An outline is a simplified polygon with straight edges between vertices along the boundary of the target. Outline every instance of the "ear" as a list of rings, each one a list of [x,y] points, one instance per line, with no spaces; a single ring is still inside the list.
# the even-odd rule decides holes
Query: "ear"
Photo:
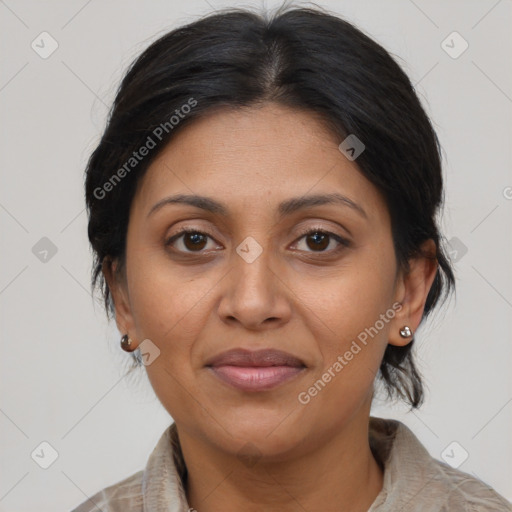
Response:
[[[436,257],[436,244],[431,238],[422,244],[419,255],[409,260],[409,270],[400,273],[396,287],[395,298],[402,306],[390,323],[390,330],[388,338],[388,343],[396,346],[404,346],[410,343],[421,321],[427,297],[436,275],[438,267],[438,263]],[[404,326],[408,326],[412,332],[412,336],[404,338],[400,335],[400,331]]]
[[[113,260],[109,258],[105,258],[102,264],[102,271],[108,286],[114,305],[115,315],[115,319],[118,329],[122,335],[127,334],[133,341],[135,348],[137,347],[137,341],[133,337],[136,331],[135,324],[132,313],[127,286],[125,273],[119,271],[118,264],[118,260]]]

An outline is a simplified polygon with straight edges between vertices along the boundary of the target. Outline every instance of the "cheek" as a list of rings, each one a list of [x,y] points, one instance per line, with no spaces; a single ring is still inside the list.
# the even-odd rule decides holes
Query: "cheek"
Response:
[[[130,264],[134,271],[129,279],[130,299],[138,334],[152,339],[165,350],[165,345],[175,340],[183,340],[186,346],[187,339],[194,336],[201,329],[201,320],[204,316],[204,311],[211,299],[211,292],[218,280],[212,272],[193,273],[180,267],[169,259],[161,249],[133,251]]]
[[[318,401],[331,403],[346,402],[348,396],[357,400],[368,391],[378,371],[387,343],[391,322],[395,315],[393,299],[395,267],[392,247],[387,247],[387,252],[363,251],[341,270],[319,284],[302,281],[301,287],[294,290],[303,304],[303,318],[307,319],[308,327],[317,343],[322,361],[312,378],[311,384],[318,383],[315,387],[324,397]]]
[[[150,364],[145,367],[151,386],[162,404],[174,419],[185,421],[181,414],[190,409],[190,397],[199,397],[204,390],[199,389],[194,377],[193,358],[193,347],[205,329],[205,323],[211,314],[212,304],[212,291],[219,280],[208,273],[193,278],[168,264],[162,264],[160,259],[142,258],[132,260],[133,268],[137,269],[130,284],[130,297],[138,340],[149,339],[154,343],[160,352],[158,357]]]
[[[300,298],[300,303],[304,304],[304,318],[308,318],[324,328],[323,336],[319,336],[317,340],[328,339],[327,346],[331,347],[336,345],[332,340],[350,341],[366,328],[373,326],[377,320],[391,308],[394,295],[394,278],[395,270],[393,253],[378,252],[368,247],[368,250],[361,251],[346,261],[343,265],[317,280],[312,276],[306,277],[297,275],[294,279],[293,289],[294,295]],[[379,324],[379,330],[387,331],[387,323],[383,326]]]
[[[175,411],[170,411],[169,406],[175,407],[180,400],[181,390],[180,382],[190,388],[191,358],[192,347],[203,327],[204,313],[209,297],[207,293],[209,288],[205,279],[185,280],[180,274],[152,261],[142,257],[131,261],[135,270],[130,285],[130,299],[136,334],[138,340],[150,339],[156,346],[160,354],[153,362],[145,367],[149,379],[156,394],[172,416]]]
[[[358,293],[353,296],[340,293],[337,300],[332,302],[330,313],[327,308],[320,313],[328,322],[318,323],[316,327],[310,327],[317,342],[321,357],[321,364],[316,368],[299,392],[297,400],[312,417],[336,418],[336,425],[341,425],[370,398],[373,388],[373,383],[378,372],[387,343],[387,333],[390,325],[383,320],[380,314],[389,315],[384,317],[389,322],[392,317],[381,296],[361,292],[359,287]]]

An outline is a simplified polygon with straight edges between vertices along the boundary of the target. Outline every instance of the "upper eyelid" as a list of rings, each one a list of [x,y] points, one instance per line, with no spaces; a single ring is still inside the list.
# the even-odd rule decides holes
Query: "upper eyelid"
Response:
[[[350,229],[341,223],[331,220],[320,218],[310,218],[301,220],[299,224],[300,227],[295,227],[291,230],[287,230],[287,232],[294,230],[298,230],[300,235],[315,229],[319,231],[328,232],[343,238],[351,237],[352,233]],[[210,233],[220,233],[219,229],[204,228],[199,225],[193,226],[186,225],[178,228],[178,229],[174,235],[179,234],[184,231],[191,231],[204,233],[214,238],[216,236]],[[346,233],[346,235],[339,234],[335,230],[335,228],[320,224],[325,222],[336,225],[337,229],[340,229]],[[303,227],[302,226],[305,222],[312,223]],[[194,222],[194,218],[186,220]],[[180,222],[174,222],[173,224],[177,224]],[[195,219],[200,221],[203,219]]]

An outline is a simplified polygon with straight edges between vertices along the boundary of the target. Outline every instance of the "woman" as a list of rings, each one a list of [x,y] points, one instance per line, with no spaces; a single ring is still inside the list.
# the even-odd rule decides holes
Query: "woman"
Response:
[[[303,511],[467,511],[512,510],[510,504],[486,484],[431,457],[411,431],[398,421],[369,417],[377,375],[391,396],[399,396],[415,408],[423,401],[422,385],[411,351],[417,327],[454,285],[453,272],[443,250],[436,219],[442,201],[443,185],[438,139],[406,75],[384,49],[346,21],[318,10],[284,8],[269,18],[241,9],[214,14],[160,37],[134,63],[121,83],[104,135],[88,163],[86,181],[89,238],[96,255],[92,285],[101,284],[107,312],[115,315],[123,349],[131,353],[136,366],[144,365],[157,396],[174,421],[163,434],[143,470],[97,493],[74,511]]]

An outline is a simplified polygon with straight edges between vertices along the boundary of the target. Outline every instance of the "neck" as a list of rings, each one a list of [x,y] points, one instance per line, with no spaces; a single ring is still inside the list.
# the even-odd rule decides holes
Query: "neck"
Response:
[[[254,512],[258,511],[281,512],[303,510],[326,510],[367,512],[382,488],[383,474],[371,451],[368,436],[369,410],[367,414],[356,417],[344,427],[318,436],[314,434],[295,450],[293,456],[271,461],[266,457],[244,464],[236,454],[225,453],[206,441],[195,436],[189,436],[187,430],[178,429],[183,454],[188,472],[186,489],[189,505],[199,512],[212,512],[220,510],[227,512],[243,511]],[[307,442],[309,449],[304,451]]]

